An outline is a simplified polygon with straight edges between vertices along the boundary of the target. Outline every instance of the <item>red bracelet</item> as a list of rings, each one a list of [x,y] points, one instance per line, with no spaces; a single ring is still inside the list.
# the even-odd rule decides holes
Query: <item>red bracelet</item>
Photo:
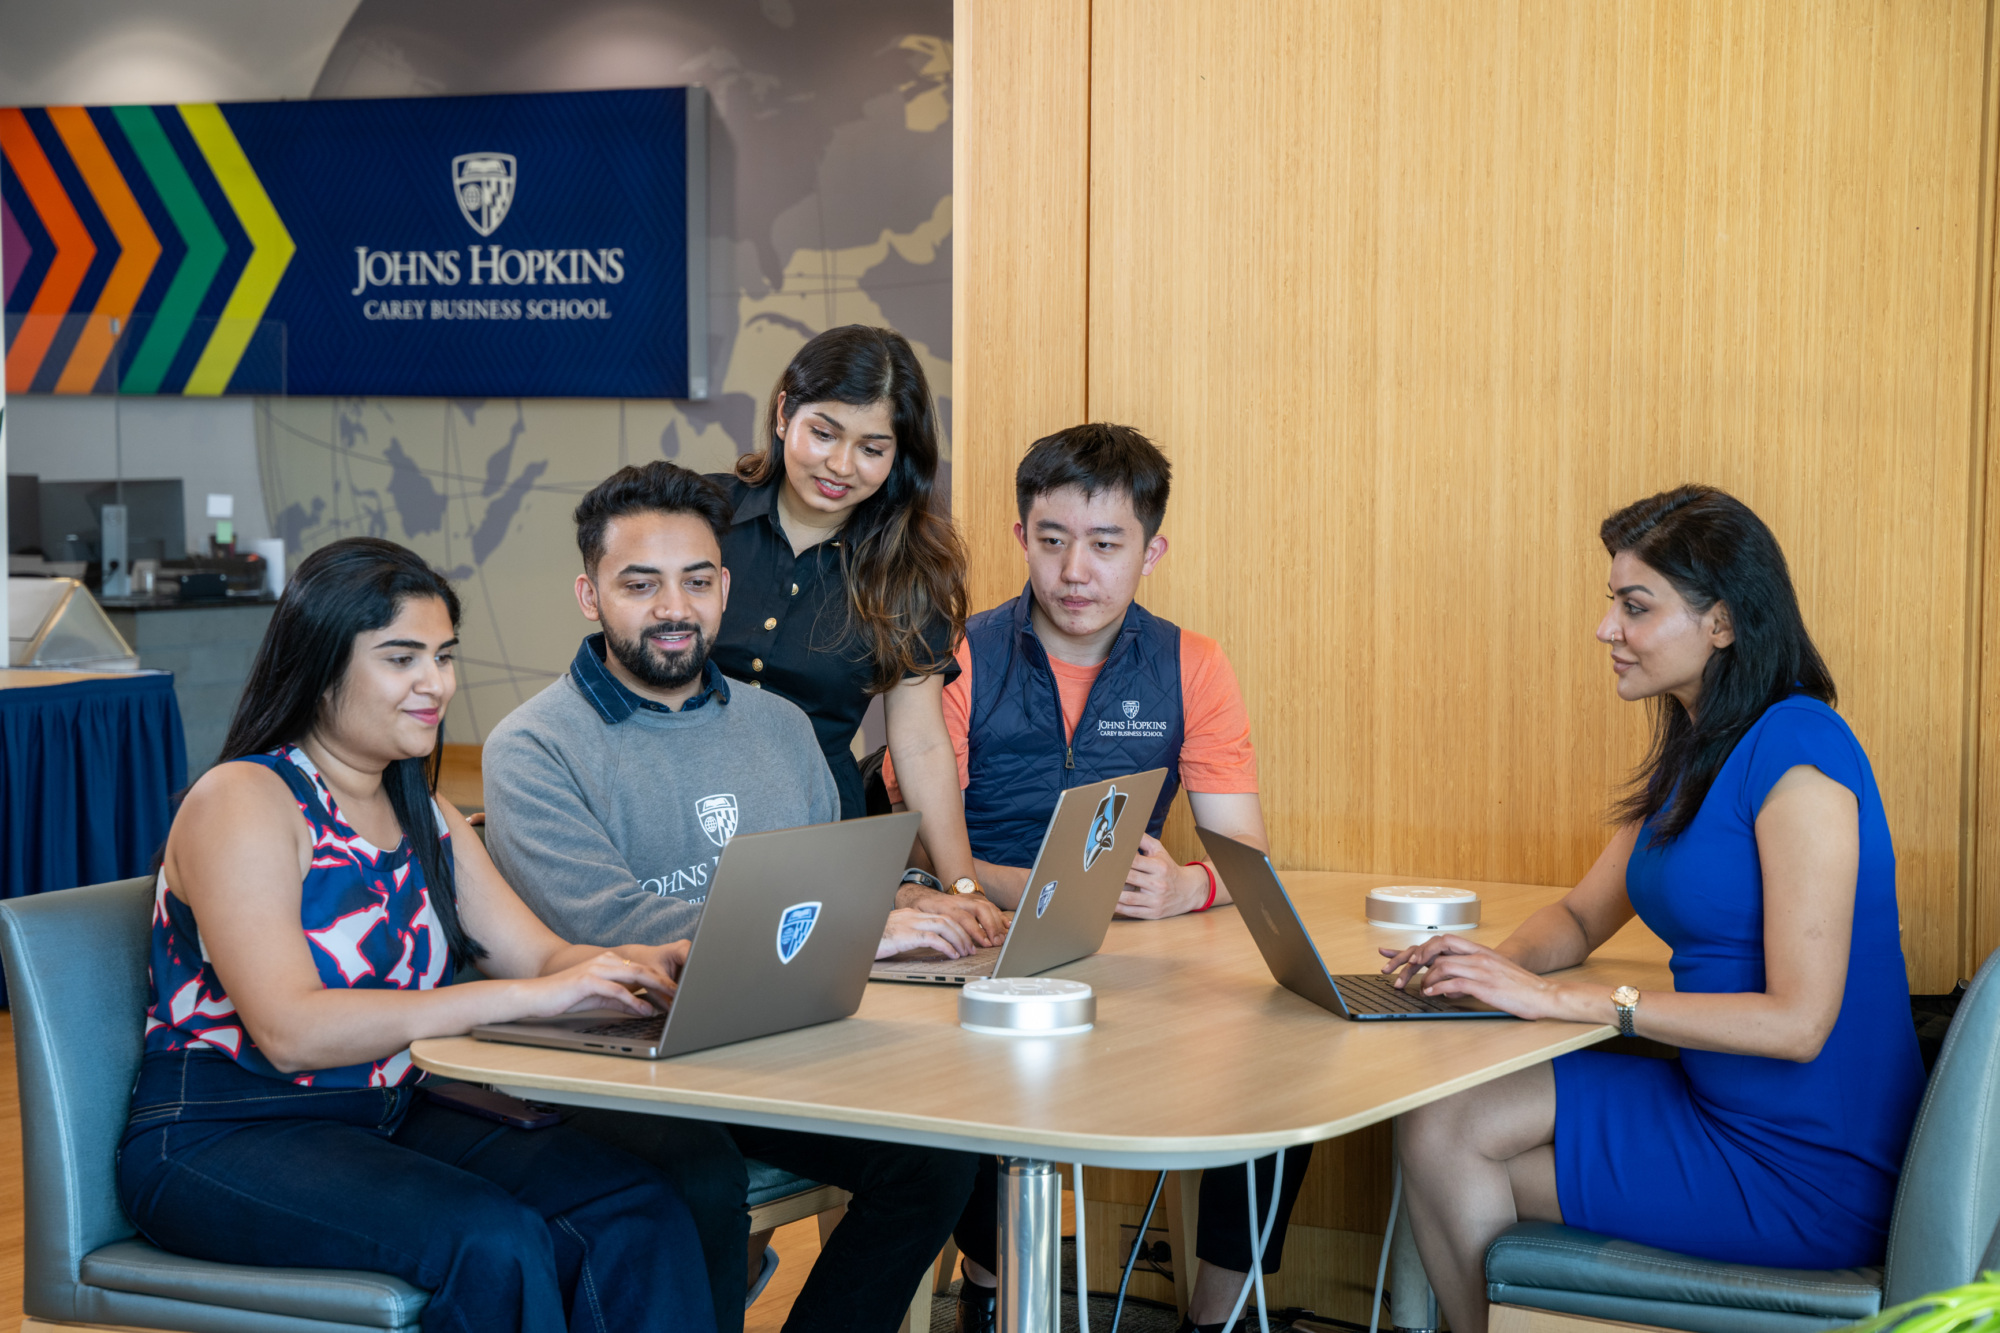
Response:
[[[1202,861],[1184,863],[1190,867],[1198,867],[1203,869],[1209,884],[1209,890],[1207,898],[1200,907],[1191,910],[1195,913],[1205,912],[1213,906],[1217,895],[1217,881],[1213,870]]]

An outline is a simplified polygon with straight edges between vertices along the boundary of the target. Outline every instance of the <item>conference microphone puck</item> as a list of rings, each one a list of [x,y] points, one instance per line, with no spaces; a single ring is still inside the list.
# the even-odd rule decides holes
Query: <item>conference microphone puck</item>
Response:
[[[1385,886],[1371,889],[1367,895],[1366,915],[1371,924],[1403,930],[1451,931],[1472,929],[1480,923],[1480,905],[1478,895],[1470,890],[1433,886]]]
[[[975,980],[962,987],[959,996],[959,1026],[975,1033],[1010,1036],[1042,1036],[1069,1035],[1089,1031],[1095,1022],[1096,1006],[1094,992],[1088,984],[1074,981],[1031,977]]]

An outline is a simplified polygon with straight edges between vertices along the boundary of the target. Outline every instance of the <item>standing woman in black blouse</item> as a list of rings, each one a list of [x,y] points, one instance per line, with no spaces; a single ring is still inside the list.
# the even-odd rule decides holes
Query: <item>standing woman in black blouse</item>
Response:
[[[943,686],[959,673],[953,655],[967,612],[964,550],[950,520],[933,503],[939,452],[936,408],[926,378],[908,341],[892,330],[851,325],[820,333],[797,353],[773,390],[766,417],[767,447],[740,459],[734,473],[717,477],[734,506],[734,524],[722,547],[730,593],[712,658],[727,675],[789,699],[808,712],[841,794],[843,819],[864,814],[863,781],[850,747],[872,696],[883,695],[889,747],[907,806],[923,815],[920,837],[946,891],[906,882],[896,901],[947,916],[965,933],[965,947],[997,943],[1005,930],[999,911],[978,889],[964,818],[958,763],[942,714]]]

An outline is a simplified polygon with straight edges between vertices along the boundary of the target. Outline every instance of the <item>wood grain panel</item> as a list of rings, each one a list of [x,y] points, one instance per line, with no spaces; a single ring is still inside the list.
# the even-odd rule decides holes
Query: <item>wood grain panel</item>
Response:
[[[1962,873],[1964,936],[1959,974],[1968,979],[2000,942],[2000,504],[2000,345],[2000,284],[1994,280],[2000,269],[2000,80],[1991,75],[2000,68],[2000,26],[1989,22],[1985,179],[1981,204],[1983,268],[1979,296],[1982,319],[1977,329],[1978,365],[1984,376],[1975,393],[1973,424],[1979,447],[1970,476],[1971,503],[1976,516],[1969,533],[1968,564],[1978,579],[1969,599],[1977,632],[1971,636],[1965,705],[1968,787],[1962,834],[1965,862]]]
[[[972,607],[981,610],[1019,591],[1021,563],[1011,538],[1014,465],[1032,439],[1085,419],[1089,114],[1089,0],[955,0],[953,417],[953,509],[972,551]]]
[[[1973,0],[1913,7],[1776,0],[1452,4],[1096,0],[1092,11],[1089,416],[1139,425],[1176,459],[1170,554],[1146,592],[1153,609],[1223,640],[1249,698],[1277,855],[1291,865],[1542,882],[1572,881],[1604,842],[1606,800],[1643,748],[1644,710],[1618,703],[1594,628],[1607,564],[1594,532],[1614,507],[1685,480],[1719,483],[1756,508],[1785,544],[1806,613],[1882,786],[1897,844],[1907,948],[1919,987],[1944,986],[1960,964],[1960,819],[1967,795],[1968,551],[1987,12]]]

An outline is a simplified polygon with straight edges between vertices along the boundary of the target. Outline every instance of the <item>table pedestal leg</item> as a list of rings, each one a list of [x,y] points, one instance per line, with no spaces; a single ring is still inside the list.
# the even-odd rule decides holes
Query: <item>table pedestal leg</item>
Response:
[[[1010,1156],[1003,1159],[999,1197],[998,1288],[996,1310],[996,1333],[1060,1333],[1060,1275],[1061,1175],[1056,1165],[1046,1160]]]

